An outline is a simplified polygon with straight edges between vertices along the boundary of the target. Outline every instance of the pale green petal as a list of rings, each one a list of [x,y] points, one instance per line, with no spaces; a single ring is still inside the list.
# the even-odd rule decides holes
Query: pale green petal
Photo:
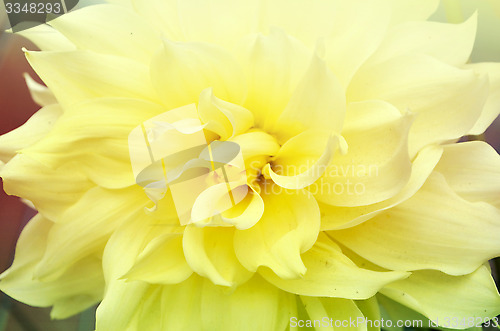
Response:
[[[0,160],[7,162],[19,151],[32,145],[49,133],[62,113],[62,109],[59,105],[55,104],[42,108],[33,115],[26,123],[14,130],[0,136]]]
[[[201,316],[203,324],[202,330],[219,330],[223,331],[242,330],[285,330],[289,323],[291,316],[295,315],[295,296],[289,293],[284,292],[263,280],[258,274],[250,280],[233,291],[213,285],[209,281],[205,280],[201,294]]]
[[[203,123],[207,123],[206,129],[215,132],[220,136],[220,140],[227,140],[233,137],[244,133],[253,126],[253,114],[248,110],[242,107],[222,100],[214,96],[212,89],[206,89],[201,93],[198,105],[198,111],[200,119]]]
[[[70,12],[51,21],[49,24],[55,28],[79,48],[94,51],[99,53],[115,55],[130,58],[144,63],[149,65],[153,54],[161,47],[161,40],[159,34],[153,29],[148,24],[145,20],[124,7],[109,5],[94,5]]]
[[[402,190],[391,198],[371,205],[355,207],[340,207],[319,203],[322,214],[321,228],[323,231],[340,229],[352,227],[362,223],[378,214],[403,202],[409,199],[420,189],[427,179],[440,159],[443,151],[442,147],[432,145],[420,150],[412,164],[411,173],[409,180]]]
[[[289,36],[279,29],[273,29],[269,36],[258,35],[254,37],[248,37],[243,39],[238,49],[248,81],[248,93],[244,106],[253,112],[255,117],[255,126],[268,132],[272,132],[277,124],[278,118],[289,102],[290,98],[310,63],[312,52],[297,40]]]
[[[47,24],[41,24],[29,29],[23,30],[17,33],[33,42],[38,48],[44,51],[71,51],[76,49],[76,46],[71,42],[61,33]]]
[[[187,263],[184,256],[182,244],[182,236],[179,234],[167,234],[156,238],[150,242],[139,256],[133,267],[123,278],[130,280],[140,280],[155,284],[172,284],[179,283],[185,280],[192,274],[192,270]]]
[[[209,279],[216,285],[229,286],[237,286],[247,281],[253,275],[238,262],[233,246],[234,228],[230,227],[198,227],[191,224],[187,226],[183,236],[183,247],[187,262],[192,269],[200,275]]]
[[[56,99],[52,92],[45,86],[35,81],[28,73],[24,73],[24,77],[28,88],[33,99],[37,104],[43,107],[57,103]]]
[[[480,266],[477,270],[470,274],[462,276],[451,276],[437,271],[425,270],[413,272],[409,278],[386,286],[381,292],[392,299],[421,313],[433,321],[438,320],[440,326],[463,329],[478,325],[478,318],[486,321],[500,313],[500,296],[487,266]]]
[[[308,192],[303,190],[287,191],[273,183],[262,187],[261,195],[264,201],[265,207],[264,214],[258,223],[250,229],[244,230],[236,230],[234,237],[234,248],[237,258],[245,268],[251,271],[256,271],[259,266],[265,266],[270,268],[279,276],[285,278],[296,278],[305,273],[306,269],[301,259],[300,254],[310,249],[316,240],[319,231],[320,219],[319,209],[315,200]]]
[[[468,134],[479,135],[485,131],[500,113],[500,63],[475,63],[466,65],[465,68],[474,70],[476,72],[482,74],[487,74],[489,78],[489,94],[480,116]]]
[[[197,42],[174,42],[163,39],[163,48],[154,55],[150,68],[151,80],[163,103],[169,108],[174,108],[197,102],[200,94],[204,89],[212,87],[215,95],[226,101],[239,104],[243,101],[245,90],[245,82],[243,73],[239,64],[231,53],[221,47],[212,44]]]
[[[83,50],[81,51],[59,52],[39,52],[27,51],[26,56],[32,67],[54,94],[57,99],[64,107],[84,100],[102,97],[124,97],[151,100],[158,100],[154,89],[151,84],[147,65],[121,57]]]
[[[369,298],[375,294],[385,285],[394,281],[408,277],[408,273],[399,271],[379,272],[360,268],[346,256],[342,252],[337,244],[336,244],[325,235],[321,234],[318,240],[312,248],[301,256],[308,271],[301,278],[295,279],[285,279],[281,278],[268,269],[260,269],[259,272],[268,281],[272,284],[285,291],[301,295],[323,297],[335,297],[353,299],[365,299]]]
[[[3,187],[6,193],[22,197],[32,202],[38,211],[53,221],[58,222],[63,212],[81,198],[86,191],[95,186],[87,178],[73,169],[65,168],[53,169],[40,162],[35,160],[27,155],[19,154],[12,159],[0,169],[0,176],[3,180]]]
[[[476,34],[477,20],[476,14],[462,24],[453,24],[433,22],[419,22],[413,21],[394,26],[389,30],[388,34],[376,52],[371,56],[366,65],[371,65],[383,62],[402,55],[418,53],[429,55],[448,64],[460,66],[467,62],[472,51]]]
[[[72,262],[95,252],[101,252],[113,231],[123,222],[144,212],[144,207],[150,202],[141,189],[134,187],[122,190],[106,190],[99,187],[95,187],[87,192],[82,198],[62,214],[58,223],[54,225],[50,233],[46,251],[35,271],[35,277],[51,279],[64,271]]]
[[[366,116],[375,117],[369,113],[376,112],[380,117],[374,121],[361,120],[347,124],[342,134],[348,144],[348,152],[343,155],[336,155],[322,177],[313,185],[308,188],[320,202],[338,206],[359,206],[373,204],[394,197],[408,182],[411,172],[411,164],[408,154],[407,137],[414,117],[409,114],[400,114],[394,107],[387,103],[378,101],[368,101],[349,104],[348,113],[352,111],[362,117]]]
[[[357,306],[362,313],[365,318],[372,321],[380,320],[381,316],[380,310],[377,298],[378,297],[374,296],[370,298],[365,300],[360,300],[355,302]],[[367,324],[367,331],[380,331],[380,326],[378,326],[374,323],[370,324]]]
[[[104,283],[100,259],[95,256],[89,256],[79,261],[53,280],[49,281],[42,281],[33,276],[33,271],[42,256],[46,246],[49,233],[54,224],[49,220],[38,214],[28,224],[23,230],[16,247],[16,254],[13,266],[0,276],[0,290],[17,300],[33,306],[42,307],[54,306],[51,316],[55,318],[65,318],[81,311],[101,300],[104,289]]]
[[[500,210],[484,202],[470,202],[461,198],[449,188],[442,174],[434,172],[423,186],[412,198],[364,223],[349,229],[329,232],[334,238],[364,258],[382,267],[394,270],[436,269],[454,275],[460,275],[472,272],[485,261],[500,254],[500,242],[497,237],[500,232]]]
[[[366,325],[360,321],[364,320],[364,315],[352,300],[335,298],[301,296],[300,297],[301,301],[302,301],[311,320],[319,320],[321,323],[313,328],[316,330],[328,330],[332,331],[340,329],[341,330],[367,330]],[[356,323],[349,323],[354,320]],[[336,326],[334,323],[340,323]],[[333,318],[333,322],[329,320]]]
[[[276,130],[279,136],[284,140],[309,129],[315,130],[322,129],[340,133],[342,128],[344,120],[346,103],[345,98],[345,92],[335,76],[328,68],[325,62],[315,54],[312,59],[309,67],[293,93],[288,104],[279,118]]]
[[[419,54],[415,55],[403,55],[380,64],[366,67],[358,72],[348,90],[348,100],[352,102],[371,99],[381,99],[392,104],[402,111],[409,111],[417,115],[411,129],[409,139],[409,151],[412,158],[424,146],[434,143],[440,143],[461,137],[468,132],[479,117],[488,92],[488,81],[486,75],[480,75],[471,70],[459,69],[439,61],[427,55]]]
[[[464,143],[445,145],[443,156],[435,169],[443,174],[447,182],[454,191],[463,198],[473,202],[480,201],[487,202],[500,207],[500,157],[493,147],[484,142],[478,141],[473,141]]]

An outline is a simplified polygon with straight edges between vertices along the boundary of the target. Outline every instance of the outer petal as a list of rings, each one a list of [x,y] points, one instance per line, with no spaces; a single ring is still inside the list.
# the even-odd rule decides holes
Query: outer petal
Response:
[[[15,260],[12,266],[0,276],[0,289],[7,294],[18,300],[33,306],[44,307],[54,305],[51,315],[54,318],[66,318],[83,310],[99,301],[102,297],[104,285],[100,261],[98,257],[92,256],[84,259],[68,269],[53,281],[41,281],[33,276],[33,270],[42,256],[47,243],[47,237],[53,223],[39,214],[28,223],[23,231],[17,244]]]
[[[478,320],[487,321],[500,313],[500,296],[487,266],[482,266],[471,274],[460,276],[450,276],[437,271],[425,270],[415,272],[407,279],[390,284],[381,290],[383,294],[421,313],[441,326],[449,328],[467,328],[478,325]]]
[[[432,22],[407,22],[393,27],[389,30],[388,34],[375,53],[371,56],[365,65],[371,65],[383,62],[399,56],[417,53],[428,55],[449,64],[459,66],[466,63],[472,51],[476,34],[477,20],[476,14],[461,24],[455,24]]]
[[[116,229],[106,245],[103,257],[103,267],[106,284],[106,290],[104,298],[97,310],[96,320],[96,330],[101,331],[112,331],[135,330],[127,328],[141,304],[143,297],[151,287],[147,283],[139,281],[134,281],[128,282],[120,278],[132,267],[139,255],[150,241],[166,232],[171,233],[173,229],[172,227],[166,227],[157,220],[143,212],[138,213],[126,220]]]
[[[17,33],[33,42],[37,47],[44,51],[71,51],[76,49],[76,46],[71,42],[61,33],[47,24],[41,24],[29,29],[18,32]]]
[[[259,272],[264,278],[272,284],[288,292],[307,296],[336,297],[352,299],[366,299],[377,293],[379,289],[385,285],[394,281],[408,277],[408,273],[396,271],[390,272],[378,272],[360,268],[353,262],[343,254],[338,245],[328,238],[326,235],[322,234],[314,246],[302,256],[307,272],[300,279],[283,279],[267,269],[263,269]]]
[[[151,84],[147,66],[143,64],[122,57],[100,54],[89,51],[49,52],[33,52],[27,51],[26,56],[30,64],[54,94],[63,107],[83,100],[104,97],[122,97],[157,100],[157,97]]]
[[[42,108],[33,115],[26,123],[14,130],[4,135],[0,136],[0,160],[7,162],[19,151],[34,144],[49,133],[62,113],[62,108],[56,104]]]
[[[436,170],[443,174],[447,182],[454,191],[463,198],[473,202],[478,201],[488,202],[500,208],[500,157],[496,151],[488,144],[480,141],[473,141],[457,144],[445,145],[443,157],[437,165]]]
[[[56,169],[63,166],[85,173],[90,179],[101,186],[111,188],[121,188],[135,184],[135,180],[130,163],[129,153],[128,136],[131,130],[145,120],[164,111],[162,107],[157,104],[135,99],[109,98],[84,102],[69,108],[68,114],[60,118],[56,126],[43,140],[22,152]]]
[[[469,134],[477,135],[483,133],[490,125],[500,113],[500,63],[476,63],[474,64],[465,65],[466,68],[471,69],[480,74],[487,74],[489,78],[489,94],[480,116],[477,121],[469,132]]]
[[[336,155],[322,177],[313,185],[309,189],[319,201],[327,204],[339,206],[356,206],[373,204],[392,197],[400,191],[408,181],[411,171],[411,163],[408,155],[407,144],[408,131],[412,122],[412,116],[408,114],[400,115],[399,111],[387,103],[378,101],[367,101],[349,104],[348,112],[357,113],[361,117],[375,118],[374,114],[378,115],[377,120],[371,121],[364,119],[357,121],[346,119],[346,129],[342,133],[347,142],[349,149],[345,155]]]
[[[329,130],[335,132],[340,132],[343,125],[345,113],[345,93],[343,89],[335,76],[328,68],[325,62],[315,54],[308,69],[299,83],[286,107],[278,120],[277,131],[281,137],[289,138],[309,129],[320,129]]]
[[[147,22],[140,17],[124,7],[109,5],[92,5],[69,13],[51,21],[50,25],[54,27],[65,36],[80,49],[85,49],[101,53],[115,55],[130,58],[142,62],[149,65],[151,58],[155,51],[161,47],[161,40],[159,34],[149,26]]]
[[[488,83],[486,77],[478,75],[474,71],[458,69],[443,63],[426,55],[399,56],[380,65],[368,66],[358,72],[348,90],[348,100],[355,101],[375,98],[384,100],[394,105],[401,110],[408,110],[417,114],[415,121],[410,131],[409,144],[410,153],[412,157],[424,146],[433,143],[439,143],[460,137],[468,132],[479,116],[488,92]]]
[[[130,280],[140,280],[155,284],[172,284],[179,283],[187,279],[193,273],[185,259],[182,244],[182,234],[166,234],[156,238],[150,242],[139,256],[137,261],[131,269],[123,278]]]
[[[242,70],[233,55],[221,47],[212,44],[197,42],[181,43],[164,40],[162,49],[154,55],[150,68],[151,80],[163,103],[170,109],[197,102],[201,92],[208,87],[212,87],[215,95],[226,101],[239,104],[243,101],[245,90],[245,82]]]
[[[184,233],[183,240],[183,246],[187,262],[195,272],[202,276],[209,278],[215,285],[232,286],[236,286],[246,282],[253,274],[244,268],[238,261],[233,246],[234,228],[230,227],[208,227],[200,228],[193,225],[188,225]]]
[[[28,73],[24,73],[24,77],[27,85],[30,91],[31,96],[34,101],[42,107],[50,105],[57,103],[56,99],[52,92],[45,86],[37,82],[33,79],[31,77]]]
[[[201,314],[203,325],[202,330],[219,330],[223,331],[240,330],[286,330],[291,316],[295,315],[295,297],[288,293],[282,291],[265,281],[259,275],[255,275],[251,280],[240,286],[233,292],[229,292],[223,288],[217,287],[205,280],[201,296]]]
[[[439,5],[440,1],[438,0],[390,0],[391,5],[392,9],[392,20],[391,24],[397,24],[406,21],[422,21],[427,19],[435,12]]]
[[[27,155],[21,154],[16,156],[0,169],[0,176],[2,177],[4,189],[8,194],[22,197],[32,202],[38,210],[48,218],[56,222],[60,220],[61,215],[68,207],[72,205],[88,190],[94,186],[84,175],[68,167],[56,169],[51,168],[42,163],[35,160]]]
[[[143,209],[149,202],[140,188],[132,188],[124,190],[107,190],[96,187],[87,192],[80,200],[62,214],[59,223],[55,225],[50,232],[46,251],[35,272],[36,276],[42,278],[46,277],[50,279],[62,272],[73,262],[94,252],[101,252],[111,233],[124,221],[141,213],[145,213]],[[89,211],[89,206],[93,207]]]
[[[280,187],[272,184],[263,187],[261,193],[265,206],[264,214],[259,222],[251,228],[246,230],[236,230],[234,237],[234,247],[237,258],[245,268],[251,271],[256,271],[259,266],[266,266],[272,269],[280,278],[295,278],[305,273],[306,269],[299,255],[312,247],[318,235],[320,218],[319,209],[315,200],[307,191],[300,190],[294,191],[286,191]]]
[[[460,275],[472,272],[486,260],[496,256],[500,253],[500,243],[497,238],[500,231],[500,211],[492,206],[483,202],[471,203],[457,196],[447,185],[443,176],[434,172],[423,187],[409,200],[358,226],[344,230],[328,232],[336,239],[366,259],[385,268],[396,270],[436,269],[454,275]]]
[[[300,297],[311,320],[316,320],[321,321],[321,330],[328,330],[332,331],[337,329],[348,330],[367,330],[365,323],[359,323],[359,319],[364,319],[364,315],[352,300],[335,298],[320,297],[300,296]],[[356,326],[352,327],[348,323],[353,320],[356,321]],[[344,323],[341,328],[334,323]],[[325,318],[327,318],[328,323],[325,323]],[[346,326],[344,321],[348,321]]]
[[[376,50],[382,41],[386,34],[391,17],[391,10],[387,1],[383,0],[369,1],[355,0],[353,1],[336,1],[337,8],[334,15],[330,20],[333,24],[330,35],[325,38],[325,59],[332,70],[339,79],[342,85],[346,89],[355,73],[372,53]],[[360,28],[352,29],[353,25]]]
[[[344,207],[332,206],[320,203],[320,207],[322,214],[321,228],[323,231],[340,229],[352,227],[362,223],[384,211],[397,205],[409,199],[420,189],[427,179],[440,159],[442,154],[443,150],[440,146],[428,146],[419,152],[412,164],[411,174],[409,180],[402,190],[391,198],[375,204],[365,206],[353,207]]]

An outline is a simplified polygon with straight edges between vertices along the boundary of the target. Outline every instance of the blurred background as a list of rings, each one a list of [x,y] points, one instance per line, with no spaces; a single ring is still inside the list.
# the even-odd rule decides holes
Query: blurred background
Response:
[[[21,125],[39,108],[31,99],[22,74],[27,73],[41,83],[27,63],[21,50],[22,46],[33,51],[37,49],[32,43],[18,35],[4,33],[0,28],[0,135],[10,131]],[[500,0],[442,0],[440,7],[431,19],[436,21],[456,23],[461,23],[477,10],[479,19],[478,34],[474,50],[471,57],[471,62],[484,62],[493,61],[500,62]],[[81,314],[66,320],[58,321],[51,321],[49,316],[50,308],[35,308],[19,303],[0,293],[0,331],[83,331],[94,330],[94,319],[95,307]],[[12,262],[16,240],[25,224],[36,213],[31,209],[23,204],[18,198],[7,196],[0,187],[0,273],[7,269]],[[466,139],[479,139],[486,140],[500,153],[500,117],[494,123],[482,137],[469,137]],[[100,2],[99,1],[80,1],[80,6]],[[498,276],[498,258],[493,266]],[[2,24],[2,19],[0,15],[0,27]]]

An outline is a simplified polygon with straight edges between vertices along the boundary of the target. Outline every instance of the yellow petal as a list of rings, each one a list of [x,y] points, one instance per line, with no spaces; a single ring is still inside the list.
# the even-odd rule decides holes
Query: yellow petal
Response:
[[[408,278],[386,286],[381,292],[392,299],[421,313],[437,324],[447,328],[460,329],[473,327],[489,320],[500,313],[500,296],[487,266],[480,266],[477,270],[470,274],[462,276],[452,276],[436,271],[428,270],[416,271]]]
[[[444,145],[444,154],[437,166],[435,169],[443,174],[447,182],[454,191],[463,198],[473,202],[478,201],[488,202],[500,208],[500,157],[493,147],[481,141],[474,141],[457,144]]]
[[[280,115],[288,103],[292,94],[307,68],[312,54],[305,46],[295,39],[287,35],[281,30],[273,29],[268,36],[259,35],[243,39],[239,48],[241,55],[240,55],[248,81],[248,95],[243,106],[253,112],[255,119],[255,126],[267,132],[273,131]]]
[[[248,186],[249,190],[247,195],[244,200],[232,208],[222,213],[221,217],[224,222],[234,225],[237,229],[241,230],[245,230],[250,228],[256,224],[261,218],[264,212],[265,207],[263,199],[261,197],[252,186]]]
[[[422,21],[427,19],[435,12],[439,5],[440,0],[390,0],[392,11],[391,24],[394,25],[406,21]]]
[[[32,145],[49,133],[62,113],[62,109],[59,105],[55,104],[40,109],[24,124],[16,129],[6,134],[0,136],[0,158],[2,161],[7,162],[19,151]]]
[[[41,24],[29,29],[23,30],[17,33],[33,42],[38,48],[44,51],[71,51],[76,49],[76,46],[71,42],[61,33],[52,27],[46,24]]]
[[[39,214],[29,221],[28,225],[24,228],[16,247],[16,254],[13,266],[0,276],[0,289],[8,295],[18,300],[33,306],[42,307],[54,306],[51,316],[55,318],[65,318],[75,314],[93,305],[102,298],[104,283],[100,259],[94,256],[87,257],[71,267],[54,280],[48,281],[41,281],[35,278],[33,274],[34,269],[42,256],[46,246],[48,234],[54,224]]]
[[[140,255],[132,268],[123,278],[130,280],[140,280],[155,284],[172,284],[179,283],[185,280],[192,274],[192,270],[186,262],[183,251],[182,242],[182,236],[179,234],[166,234],[156,238],[149,243]]]
[[[366,326],[360,321],[364,321],[364,315],[352,300],[335,298],[303,296],[299,296],[302,301],[311,320],[317,320],[321,322],[314,325],[316,330],[328,330],[333,331],[337,329],[348,330],[367,330]],[[356,321],[353,326],[351,321]]]
[[[127,281],[120,278],[129,271],[148,242],[161,235],[176,230],[171,226],[166,226],[143,211],[124,221],[113,233],[106,245],[102,262],[106,285],[106,290],[104,298],[97,310],[96,331],[120,331],[127,330],[127,326],[131,323],[141,303],[143,295],[152,287],[145,282],[139,281]]]
[[[215,285],[232,286],[236,286],[245,282],[252,276],[252,273],[244,268],[238,261],[233,246],[234,228],[222,227],[205,227],[201,228],[194,225],[188,225],[184,233],[183,240],[183,245],[186,258],[189,265],[194,271],[200,275],[209,278]]]
[[[327,168],[327,166],[331,161],[336,148],[338,144],[339,138],[327,132],[321,132],[308,130],[292,138],[285,143],[279,151],[272,166],[279,172],[286,175],[277,174],[271,167],[269,163],[264,167],[262,171],[265,176],[269,175],[273,182],[281,187],[288,189],[302,189],[312,184],[322,176]],[[318,158],[310,163],[308,161],[316,156],[317,149],[320,149],[325,146],[321,154],[317,154]],[[299,157],[304,154],[304,157]]]
[[[251,271],[256,271],[259,266],[266,266],[270,268],[279,276],[285,278],[295,278],[305,273],[306,269],[301,259],[300,254],[308,250],[314,243],[318,235],[320,218],[319,211],[316,201],[308,192],[303,190],[287,191],[276,185],[270,184],[262,188],[261,195],[265,205],[264,214],[258,223],[249,229],[245,230],[236,230],[234,237],[234,248],[238,259],[245,268]]]
[[[247,159],[257,156],[264,155],[272,156],[277,154],[280,149],[280,145],[279,145],[274,137],[264,132],[260,131],[255,131],[251,132],[247,132],[232,138],[228,141],[236,142],[240,147],[244,158]]]
[[[367,114],[375,113],[379,116],[377,120],[373,121],[362,120],[358,121],[351,120],[342,133],[349,147],[348,152],[344,155],[336,155],[322,177],[313,185],[309,189],[321,203],[339,206],[357,206],[373,204],[393,197],[407,184],[411,171],[411,164],[408,154],[407,138],[413,118],[410,114],[400,115],[398,111],[388,103],[377,101],[367,101],[350,104],[348,111],[358,114],[362,118],[367,115],[369,119],[376,116]]]
[[[410,131],[409,144],[409,151],[412,158],[422,147],[432,143],[439,143],[460,137],[468,132],[479,117],[488,92],[488,82],[486,76],[477,74],[472,70],[462,70],[439,61],[427,55],[418,54],[414,55],[404,55],[390,60],[378,65],[368,66],[359,71],[349,87],[348,94],[348,100],[352,102],[373,99],[381,99],[392,104],[402,111],[408,110],[417,115]]]
[[[53,226],[49,236],[49,242],[42,258],[35,272],[36,277],[50,279],[62,272],[73,262],[94,252],[102,251],[107,240],[120,223],[128,219],[144,212],[143,208],[149,202],[140,188],[135,187],[122,190],[106,190],[99,187],[95,187],[87,192],[81,199],[63,213],[59,220],[60,222]],[[93,206],[90,211],[88,206]]]
[[[198,108],[199,115],[202,122],[208,124],[205,128],[218,134],[221,140],[227,140],[237,135],[243,134],[245,132],[251,127],[253,126],[253,114],[248,110],[242,107],[222,100],[214,96],[212,89],[207,89],[202,91],[199,101]]]
[[[22,152],[54,168],[69,166],[84,173],[93,181],[101,186],[109,188],[120,188],[136,184],[130,163],[128,136],[131,130],[148,118],[164,111],[162,107],[153,103],[136,99],[114,98],[102,98],[102,99],[87,101],[70,108],[67,115],[61,117],[57,124],[47,137]]]
[[[280,116],[276,128],[280,137],[289,138],[309,129],[320,129],[329,130],[335,132],[340,132],[343,126],[345,111],[345,93],[343,89],[335,76],[328,68],[325,62],[316,55],[314,55],[308,69],[304,75],[293,93],[289,102],[283,112]]]
[[[163,48],[154,55],[150,68],[151,80],[163,103],[169,108],[174,108],[197,102],[200,94],[204,89],[212,87],[214,94],[226,101],[239,104],[243,101],[245,90],[245,82],[242,70],[233,55],[223,48],[212,44],[197,42],[174,42],[163,39]]]
[[[383,0],[369,1],[356,0],[352,1],[335,1],[336,7],[331,18],[332,26],[330,35],[325,38],[325,59],[332,70],[339,79],[343,87],[347,88],[353,76],[366,59],[375,51],[382,41],[386,34],[391,18],[391,9],[387,1]],[[358,29],[352,29],[353,26],[362,27]]]
[[[480,116],[468,134],[479,135],[485,131],[500,113],[500,107],[498,106],[500,103],[500,63],[476,63],[466,65],[465,68],[474,70],[476,73],[483,74],[487,74],[489,78],[489,94]]]
[[[203,41],[220,44],[229,48],[238,40],[245,35],[256,32],[259,24],[262,4],[262,1],[242,1],[236,2],[229,0],[209,0],[201,2],[194,0],[188,0],[186,1],[177,1],[177,8],[180,26],[185,35],[186,40]]]
[[[420,189],[427,179],[440,159],[443,149],[439,146],[433,146],[431,145],[421,150],[412,163],[411,174],[407,183],[402,190],[391,198],[371,205],[355,207],[340,207],[319,203],[322,214],[321,228],[323,231],[341,229],[352,227],[362,223],[378,214],[403,202],[409,199]]]
[[[392,27],[383,42],[374,54],[370,58],[365,65],[371,65],[383,62],[402,55],[418,53],[425,54],[452,65],[460,66],[467,62],[472,51],[476,34],[477,20],[477,15],[473,14],[466,22],[459,24],[453,24],[433,22],[408,22]]]
[[[91,52],[86,50],[81,51],[59,52],[35,52],[27,51],[26,56],[30,64],[54,94],[63,107],[88,99],[103,97],[124,97],[144,99],[154,101],[158,99],[151,84],[147,65],[121,57]]]
[[[31,96],[36,103],[43,107],[57,103],[56,99],[52,92],[45,86],[36,82],[28,73],[24,73],[24,77],[27,85],[30,92]]]
[[[251,280],[240,286],[233,292],[228,292],[227,289],[215,286],[206,280],[201,293],[201,314],[204,330],[219,330],[223,331],[240,330],[285,330],[289,323],[291,316],[295,315],[295,297],[288,293],[282,291],[263,280],[259,275],[255,275]]]
[[[131,58],[149,65],[154,52],[161,47],[161,40],[159,34],[152,29],[144,19],[124,7],[104,4],[89,6],[70,12],[51,21],[49,24],[55,28],[79,48],[94,51],[99,53],[108,54]]]
[[[35,205],[36,209],[48,218],[56,222],[60,220],[61,215],[68,207],[72,205],[88,190],[94,186],[87,178],[80,173],[66,167],[57,169],[50,168],[26,155],[19,154],[1,168],[0,177],[2,177],[4,190],[9,194],[19,196],[30,201]]]
[[[443,176],[435,171],[429,178],[425,184],[412,198],[364,223],[349,229],[329,232],[334,238],[364,258],[382,267],[394,270],[436,269],[452,275],[460,275],[472,272],[484,262],[500,253],[500,243],[497,238],[500,231],[500,210],[484,202],[470,202],[461,198],[449,188]]]
[[[353,262],[343,254],[339,246],[322,233],[314,246],[301,256],[308,271],[300,279],[283,279],[267,269],[261,269],[259,272],[264,278],[272,284],[285,291],[301,295],[308,296],[335,297],[353,299],[366,299],[374,295],[385,285],[394,281],[408,277],[408,273],[398,271],[390,272],[378,272],[360,268]]]

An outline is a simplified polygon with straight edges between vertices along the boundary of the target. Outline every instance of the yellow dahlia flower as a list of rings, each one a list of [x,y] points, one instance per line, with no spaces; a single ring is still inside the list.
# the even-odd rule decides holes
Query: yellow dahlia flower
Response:
[[[96,330],[294,330],[304,325],[329,328],[378,329],[363,320],[376,321],[398,303],[447,328],[474,327],[500,313],[500,298],[486,261],[500,254],[500,157],[488,144],[479,141],[456,143],[461,136],[482,133],[500,112],[500,63],[467,64],[475,38],[476,15],[457,25],[425,21],[439,5],[437,0],[194,1],[133,0],[131,5],[95,5],[70,13],[23,34],[38,44],[42,51],[25,51],[27,59],[49,89],[26,77],[34,98],[42,107],[26,124],[0,138],[1,175],[6,192],[29,200],[39,212],[21,233],[13,266],[0,276],[0,289],[17,300],[36,306],[53,306],[52,317],[64,318],[99,302]]]

